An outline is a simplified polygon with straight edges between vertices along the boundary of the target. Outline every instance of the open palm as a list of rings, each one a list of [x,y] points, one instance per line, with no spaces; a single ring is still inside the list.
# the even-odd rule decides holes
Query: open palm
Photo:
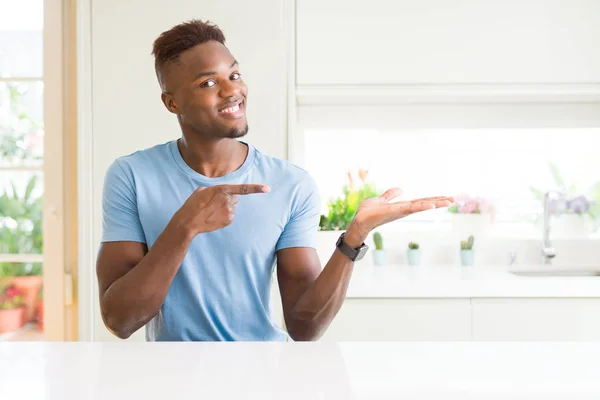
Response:
[[[359,228],[364,234],[379,226],[399,219],[415,213],[437,208],[446,207],[452,204],[454,200],[452,197],[442,196],[422,198],[414,200],[391,202],[402,194],[402,190],[398,188],[392,188],[379,196],[365,200],[360,205],[357,211],[354,219]]]

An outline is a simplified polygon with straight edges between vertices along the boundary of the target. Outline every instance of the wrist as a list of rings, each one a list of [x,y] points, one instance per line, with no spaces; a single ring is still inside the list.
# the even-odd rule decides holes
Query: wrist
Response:
[[[345,233],[344,238],[344,242],[353,248],[357,248],[363,244],[366,239],[367,234],[363,233],[356,224],[352,223],[348,228]]]
[[[191,241],[199,232],[195,231],[190,223],[189,219],[183,218],[179,218],[178,214],[175,214],[166,228],[179,238],[186,241]]]

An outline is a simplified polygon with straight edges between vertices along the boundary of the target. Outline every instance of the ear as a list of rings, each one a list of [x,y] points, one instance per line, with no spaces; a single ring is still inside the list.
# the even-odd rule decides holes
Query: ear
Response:
[[[180,114],[180,111],[172,94],[167,92],[162,92],[161,97],[163,103],[168,110],[172,113],[176,114]]]

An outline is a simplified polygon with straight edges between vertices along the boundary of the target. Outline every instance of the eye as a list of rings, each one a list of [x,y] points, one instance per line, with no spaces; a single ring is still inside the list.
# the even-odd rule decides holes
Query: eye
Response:
[[[215,85],[216,83],[212,80],[208,80],[206,81],[201,83],[200,86],[203,87],[211,87]]]
[[[232,80],[237,80],[241,78],[241,74],[237,72],[236,72],[232,74],[231,77]]]

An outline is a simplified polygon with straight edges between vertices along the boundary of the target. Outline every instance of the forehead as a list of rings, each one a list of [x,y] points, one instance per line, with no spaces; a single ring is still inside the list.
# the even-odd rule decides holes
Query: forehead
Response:
[[[222,44],[216,41],[210,41],[191,48],[180,54],[178,65],[179,64],[180,69],[188,72],[197,73],[207,71],[217,72],[225,66],[229,67],[234,60],[234,58],[228,49]]]

